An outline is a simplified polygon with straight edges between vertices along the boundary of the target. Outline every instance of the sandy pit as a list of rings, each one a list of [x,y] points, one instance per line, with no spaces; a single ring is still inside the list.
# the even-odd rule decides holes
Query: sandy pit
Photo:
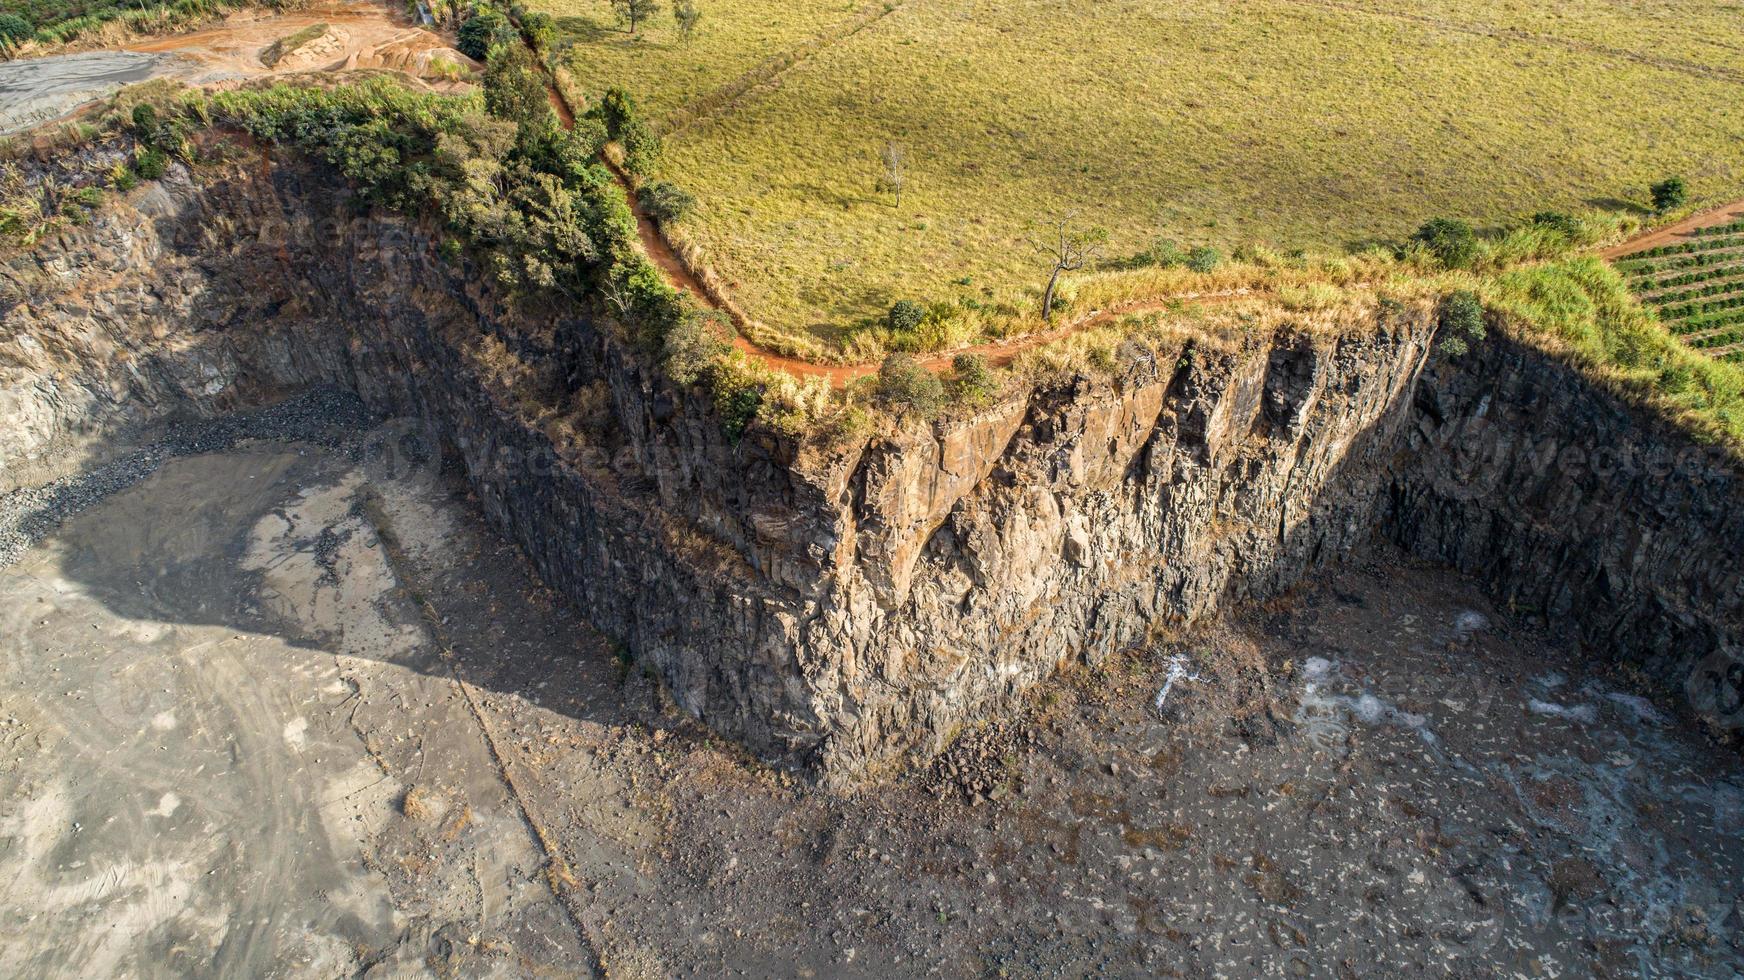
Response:
[[[113,51],[92,51],[0,62],[0,136],[63,117],[130,84],[163,77],[208,88],[256,78],[297,73],[385,70],[403,73],[440,90],[463,85],[480,65],[454,48],[442,36],[414,25],[385,3],[353,2],[325,4],[290,13],[244,10],[207,29],[176,35],[143,39]],[[300,41],[279,58],[267,54],[275,44],[293,39]]]
[[[1028,715],[968,733],[953,752],[883,788],[833,798],[755,763],[680,714],[486,528],[461,482],[431,456],[397,450],[404,432],[292,413],[305,424],[203,450],[194,439],[105,484],[0,573],[0,975],[13,976],[727,976],[1735,976],[1744,937],[1744,767],[1645,696],[1626,673],[1594,669],[1447,572],[1388,560],[1339,572],[1290,601],[1046,685]]]

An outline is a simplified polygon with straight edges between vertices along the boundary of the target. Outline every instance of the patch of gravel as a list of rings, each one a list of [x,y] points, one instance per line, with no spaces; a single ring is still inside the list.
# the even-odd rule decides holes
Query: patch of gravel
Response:
[[[355,456],[359,449],[358,437],[379,421],[354,394],[343,389],[327,387],[312,390],[265,409],[207,419],[170,422],[160,440],[79,475],[0,496],[0,568],[8,566],[74,516],[112,494],[135,485],[173,458],[228,450],[250,441],[307,442]]]

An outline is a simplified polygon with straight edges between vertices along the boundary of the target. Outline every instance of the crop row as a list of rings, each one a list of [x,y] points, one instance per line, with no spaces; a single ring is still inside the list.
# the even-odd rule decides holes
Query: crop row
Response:
[[[1630,287],[1639,293],[1714,282],[1738,275],[1740,271],[1744,271],[1744,266],[1733,264],[1680,273],[1657,279],[1634,280],[1630,282]]]
[[[1744,267],[1740,267],[1737,277],[1710,281],[1685,289],[1681,289],[1646,298],[1647,302],[1660,306],[1696,301],[1737,291],[1744,290]]]
[[[1715,313],[1731,310],[1744,309],[1744,293],[1730,295],[1725,298],[1701,303],[1687,303],[1659,308],[1661,319],[1667,321],[1680,321]]]
[[[1687,346],[1691,349],[1701,351],[1711,350],[1724,347],[1744,341],[1744,324],[1740,324],[1730,330],[1689,342]]]
[[[1715,240],[1703,249],[1661,259],[1636,260],[1634,257],[1616,264],[1625,275],[1639,275],[1682,268],[1699,267],[1734,258],[1744,256],[1744,235]]]
[[[1744,222],[1738,222],[1733,224],[1695,230],[1689,233],[1693,240],[1676,244],[1659,246],[1626,255],[1626,261],[1646,260],[1710,250],[1718,246],[1714,244],[1716,236],[1724,236],[1720,240],[1737,237],[1744,233]]]
[[[1729,328],[1738,324],[1744,324],[1744,310],[1734,309],[1690,318],[1672,325],[1671,330],[1679,336],[1684,336],[1724,328]]]
[[[1744,220],[1738,220],[1726,224],[1716,225],[1695,229],[1688,233],[1693,236],[1703,237],[1732,232],[1744,232]]]

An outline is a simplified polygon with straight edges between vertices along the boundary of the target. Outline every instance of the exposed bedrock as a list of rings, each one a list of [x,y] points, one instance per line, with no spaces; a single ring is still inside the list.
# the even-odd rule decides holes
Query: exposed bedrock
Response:
[[[1574,444],[1684,445],[1549,358],[1498,339],[1456,365],[1432,357],[1433,311],[1410,307],[1325,329],[1260,335],[1231,348],[1202,343],[1127,364],[1119,375],[1042,388],[959,420],[824,454],[758,430],[732,444],[702,398],[671,387],[588,319],[514,313],[478,270],[440,259],[424,229],[360,209],[334,178],[294,164],[193,183],[173,176],[0,269],[0,491],[42,482],[96,462],[172,415],[207,415],[273,401],[311,384],[344,384],[383,415],[425,419],[464,460],[483,508],[561,592],[663,679],[681,706],[770,759],[807,768],[838,784],[879,775],[914,752],[933,751],[964,725],[1004,710],[1063,661],[1103,656],[1163,625],[1200,621],[1226,601],[1278,595],[1316,568],[1366,546],[1380,527],[1418,553],[1453,562],[1572,625],[1603,654],[1637,659],[1668,679],[1696,653],[1727,649],[1737,634],[1739,521],[1730,463],[1704,455],[1702,485],[1681,489],[1643,474],[1623,485],[1592,470],[1504,468],[1493,482],[1461,481],[1465,427],[1547,436]]]

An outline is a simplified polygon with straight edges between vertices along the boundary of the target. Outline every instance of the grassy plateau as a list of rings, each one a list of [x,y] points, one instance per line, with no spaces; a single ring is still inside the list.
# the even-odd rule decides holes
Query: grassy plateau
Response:
[[[585,88],[624,84],[670,127],[661,176],[694,192],[700,205],[670,230],[760,324],[759,339],[811,356],[839,356],[898,299],[912,299],[965,323],[964,336],[1010,329],[1009,320],[1035,317],[1048,266],[1025,242],[1029,224],[1066,211],[1110,231],[1104,258],[1135,254],[1158,236],[1231,250],[1244,243],[1335,252],[1375,239],[1398,240],[1428,217],[1444,215],[1491,227],[1547,207],[1574,210],[1642,201],[1645,185],[1669,173],[1686,174],[1697,197],[1744,183],[1744,15],[1736,3],[1657,2],[1651,10],[1587,0],[1542,9],[1496,0],[1406,4],[1400,0],[1216,2],[909,0],[842,32],[865,8],[849,3],[702,3],[703,25],[687,45],[664,13],[633,36],[615,26],[606,0],[535,0],[558,17],[564,61]],[[903,196],[878,189],[885,144],[899,145],[905,159]],[[756,73],[777,53],[840,32],[769,78]],[[724,102],[708,96],[749,73],[756,82]]]

